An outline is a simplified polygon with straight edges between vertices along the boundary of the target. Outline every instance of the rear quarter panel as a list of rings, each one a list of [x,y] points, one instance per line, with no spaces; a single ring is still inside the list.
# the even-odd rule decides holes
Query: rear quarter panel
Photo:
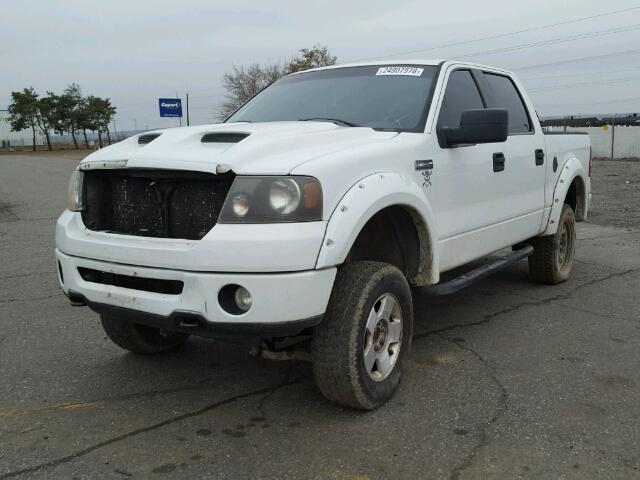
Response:
[[[575,213],[578,220],[586,219],[589,202],[590,186],[589,170],[590,154],[590,143],[589,136],[585,134],[545,134],[547,170],[545,194],[545,217],[543,221],[544,234],[552,234],[556,232],[557,222],[552,222],[561,208],[572,181],[579,175],[584,184],[586,200],[582,208]],[[552,167],[557,159],[557,170]]]

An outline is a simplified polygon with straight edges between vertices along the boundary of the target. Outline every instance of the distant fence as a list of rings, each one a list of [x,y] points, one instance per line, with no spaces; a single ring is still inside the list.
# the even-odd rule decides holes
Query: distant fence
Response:
[[[577,131],[589,133],[592,148],[592,153],[594,157],[618,159],[625,158],[640,158],[640,118],[637,113],[623,114],[596,116],[568,116],[542,119],[541,123],[546,130],[553,131],[564,131],[568,132]]]
[[[0,131],[0,149],[6,149],[15,148],[20,149],[31,148],[33,145],[32,135],[31,131],[13,132],[8,133]],[[54,147],[62,148],[73,147],[73,140],[71,135],[58,135],[52,134],[50,138],[51,142]],[[140,133],[143,131],[132,131],[120,132],[111,132],[111,139],[112,143],[116,143],[125,139],[132,135]],[[98,144],[98,135],[94,132],[87,132],[87,138],[90,148],[95,148]],[[47,146],[45,137],[37,133],[36,138],[36,146],[40,149]],[[76,137],[79,148],[85,148],[85,142],[83,134],[80,132]],[[108,139],[106,134],[102,134],[103,145],[108,145]]]
[[[0,109],[0,149],[19,148],[17,149],[29,148],[33,146],[33,132],[29,129],[16,132],[11,130],[8,113],[8,109]],[[73,140],[71,135],[58,135],[51,132],[50,139],[52,144],[57,146],[70,144],[69,145],[73,146]],[[132,135],[142,132],[144,130],[116,131],[111,130],[110,132],[112,143],[120,141]],[[94,147],[98,142],[98,136],[97,132],[87,131],[87,137],[90,147]],[[36,146],[41,148],[46,145],[46,138],[37,130],[35,138],[35,142]],[[83,132],[78,132],[76,136],[77,141],[80,148],[85,148]],[[102,136],[104,145],[108,144],[107,136],[104,132]]]
[[[605,124],[599,127],[566,127],[549,127],[548,131],[565,131],[570,132],[574,131],[587,132],[590,138],[592,149],[592,156],[617,159],[628,158],[640,158],[640,126],[617,126]]]

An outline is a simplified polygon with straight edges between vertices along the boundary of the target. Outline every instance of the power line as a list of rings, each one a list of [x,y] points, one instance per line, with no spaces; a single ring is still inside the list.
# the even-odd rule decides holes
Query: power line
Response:
[[[483,41],[495,39],[551,28],[580,22],[589,20],[618,14],[640,9],[640,6],[638,6],[603,13],[560,22],[533,27],[510,32],[455,42],[437,45],[420,49],[394,53],[381,56],[352,60],[355,62],[364,60],[388,58],[394,56],[399,56],[430,51],[473,43]]]
[[[577,88],[605,84],[614,84],[627,82],[632,81],[640,80],[640,76],[635,76],[631,77],[627,77],[616,79],[608,79],[590,82],[586,82],[566,84],[544,87],[533,89],[528,89],[529,93],[533,93],[551,90],[558,90],[570,88]]]
[[[618,73],[640,73],[640,71],[633,69],[621,69],[623,70],[618,70],[592,71],[588,71],[576,73],[568,73],[556,75],[548,75],[528,77],[526,76],[519,76],[520,80],[534,81],[539,80],[569,77],[591,75],[600,75]]]
[[[512,70],[518,71],[537,68],[542,67],[554,66],[563,64],[576,63],[587,60],[590,60],[606,58],[631,54],[640,53],[640,49],[633,49],[605,54],[592,55],[571,59],[552,62],[535,64],[528,65],[517,67],[511,67]]]
[[[640,23],[620,27],[616,27],[599,31],[554,38],[552,39],[507,47],[497,49],[481,51],[456,56],[455,58],[460,59],[478,56],[479,55],[487,55],[499,53],[504,53],[536,47],[552,45],[574,41],[588,39],[636,30],[640,29]]]

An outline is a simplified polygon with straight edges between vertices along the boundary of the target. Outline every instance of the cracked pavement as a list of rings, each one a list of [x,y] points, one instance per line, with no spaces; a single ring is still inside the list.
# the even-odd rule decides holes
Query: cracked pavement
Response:
[[[415,336],[407,373],[394,399],[375,412],[363,413],[337,407],[325,401],[315,388],[308,363],[274,362],[248,356],[251,343],[192,339],[185,350],[155,358],[139,358],[122,351],[104,337],[95,314],[84,308],[72,308],[58,289],[52,253],[54,220],[64,205],[68,176],[80,158],[72,152],[61,155],[6,155],[0,156],[0,453],[0,478],[332,478],[343,479],[640,478],[640,224],[624,218],[620,195],[609,192],[616,177],[638,184],[640,164],[594,164],[595,223],[579,224],[577,260],[573,279],[554,288],[529,283],[525,261],[453,296],[436,298],[415,290]],[[630,208],[640,209],[637,188],[627,195]],[[614,221],[608,221],[608,205],[615,205]],[[599,176],[608,178],[600,189]]]

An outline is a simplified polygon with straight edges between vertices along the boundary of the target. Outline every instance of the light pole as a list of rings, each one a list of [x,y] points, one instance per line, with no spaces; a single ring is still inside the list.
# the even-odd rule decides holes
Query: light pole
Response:
[[[189,111],[189,95],[190,94],[186,93],[186,116],[187,126],[191,125],[190,124]]]
[[[616,118],[621,115],[622,114],[618,114],[614,114],[612,117],[612,123],[611,144],[611,150],[610,159],[614,161],[614,157],[615,137],[615,132]],[[622,115],[626,115],[628,114],[623,114]]]

